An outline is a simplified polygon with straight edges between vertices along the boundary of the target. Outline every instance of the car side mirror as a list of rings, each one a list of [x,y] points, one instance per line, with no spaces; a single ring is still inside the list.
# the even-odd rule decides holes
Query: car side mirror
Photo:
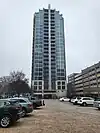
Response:
[[[6,102],[4,102],[4,105],[6,105]]]
[[[10,103],[8,102],[4,102],[5,107],[6,106],[10,105]]]

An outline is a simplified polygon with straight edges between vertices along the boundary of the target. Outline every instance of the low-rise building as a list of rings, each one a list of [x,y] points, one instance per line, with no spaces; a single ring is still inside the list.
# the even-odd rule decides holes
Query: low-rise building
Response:
[[[72,92],[72,95],[83,96],[89,96],[93,95],[91,96],[96,96],[100,95],[100,62],[98,62],[98,63],[86,68],[81,71],[81,73],[77,73],[75,76],[74,74],[74,80],[70,80],[73,79],[73,78],[70,78],[70,74],[68,77],[68,84],[71,83],[73,84],[74,92],[72,90],[71,94]]]
[[[75,78],[75,94],[77,95],[81,95],[79,96],[83,95],[83,80],[82,73],[80,73],[76,75]]]
[[[79,74],[80,73],[72,73],[74,74],[70,74],[68,77],[68,82],[67,89],[67,93],[68,97],[72,97],[72,96],[76,95],[75,86],[75,76]]]
[[[83,70],[82,69],[83,82],[84,94],[87,95],[99,95],[100,91],[100,62],[98,63],[93,65]]]

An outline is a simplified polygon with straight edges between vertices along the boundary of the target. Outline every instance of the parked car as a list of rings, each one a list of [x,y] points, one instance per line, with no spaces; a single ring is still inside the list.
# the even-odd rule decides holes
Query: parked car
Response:
[[[28,98],[20,97],[14,97],[16,98],[12,98],[10,99],[17,100],[22,107],[22,117],[26,116],[26,114],[31,113],[32,113],[33,109],[33,105],[32,102],[30,102]]]
[[[78,101],[82,98],[80,97],[73,97],[71,100],[71,101],[74,105],[78,104]]]
[[[59,101],[63,101],[68,102],[70,99],[66,97],[63,97],[59,99]]]
[[[14,101],[9,100],[5,99],[0,99],[0,123],[1,127],[5,128],[9,126],[13,123],[20,119],[22,114],[21,109],[22,109],[20,105]]]
[[[36,97],[31,97],[30,100],[33,104],[33,107],[36,108],[42,106],[46,105],[44,104],[44,100],[39,99]]]
[[[96,98],[94,102],[93,106],[99,109],[100,111],[100,98]]]
[[[79,105],[85,106],[89,105],[93,105],[94,101],[94,99],[90,97],[81,97],[81,98],[78,102]]]

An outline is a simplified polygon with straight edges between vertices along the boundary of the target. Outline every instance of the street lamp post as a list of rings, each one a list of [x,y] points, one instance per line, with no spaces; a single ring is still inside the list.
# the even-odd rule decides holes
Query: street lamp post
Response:
[[[44,91],[42,87],[42,99],[44,99]]]

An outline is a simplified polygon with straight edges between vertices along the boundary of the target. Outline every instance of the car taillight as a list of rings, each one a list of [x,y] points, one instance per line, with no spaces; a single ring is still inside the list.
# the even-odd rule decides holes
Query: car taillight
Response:
[[[21,109],[20,106],[17,106],[13,107],[14,109],[19,110]]]
[[[29,108],[33,108],[33,105],[32,104],[28,104],[28,105]]]
[[[22,106],[20,104],[20,110],[22,110]]]

